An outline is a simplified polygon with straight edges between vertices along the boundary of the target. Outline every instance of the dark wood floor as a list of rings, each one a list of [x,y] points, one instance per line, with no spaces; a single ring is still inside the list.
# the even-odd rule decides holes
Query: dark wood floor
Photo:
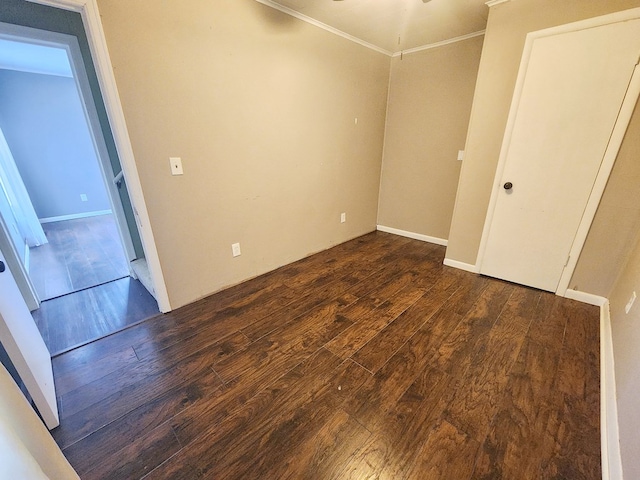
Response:
[[[109,214],[42,224],[49,243],[30,249],[30,270],[29,275],[41,300],[46,300],[128,276],[130,271],[125,257],[113,215]]]
[[[62,419],[53,436],[83,479],[419,479],[600,479],[599,392],[599,317],[597,308],[529,289],[442,266],[444,248],[381,233],[367,235],[53,359]]]

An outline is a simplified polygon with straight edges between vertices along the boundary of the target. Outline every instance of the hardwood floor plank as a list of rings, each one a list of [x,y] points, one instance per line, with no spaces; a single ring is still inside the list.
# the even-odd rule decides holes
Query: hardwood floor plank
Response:
[[[69,397],[61,399],[62,413],[61,417],[64,421],[52,434],[62,449],[71,444],[132,411],[144,404],[152,401],[168,390],[181,387],[191,382],[196,382],[211,372],[211,364],[205,352],[201,351],[197,354],[188,357],[178,364],[158,374],[144,378],[136,383],[129,384],[121,388],[111,388],[114,393],[104,396],[95,402],[97,395],[89,390],[87,394],[94,403],[88,405],[79,393]],[[217,376],[211,377],[213,389],[222,383]]]
[[[239,382],[226,388],[220,398],[204,399],[175,417],[172,421],[176,433],[182,444],[187,445],[207,430],[212,425],[221,423],[240,408],[247,404],[246,411],[251,413],[251,408],[255,405],[255,411],[264,411],[264,404],[271,404],[272,409],[284,407],[291,402],[293,407],[304,400],[318,388],[328,381],[333,372],[340,364],[340,360],[325,349],[321,349],[302,362],[279,376],[274,375],[271,382],[262,388],[255,382],[249,381]],[[276,403],[271,400],[275,397],[282,401]],[[240,417],[235,421],[241,421]]]
[[[65,448],[63,452],[81,476],[99,464],[108,463],[116,466],[129,461],[135,461],[136,455],[130,455],[123,453],[123,448],[135,449],[141,439],[152,431],[170,420],[184,410],[198,401],[209,400],[221,395],[222,391],[216,383],[216,376],[215,372],[210,372],[197,382],[181,388],[170,390],[159,397],[138,407]]]
[[[357,282],[357,278],[344,278],[319,286],[315,286],[303,296],[282,309],[275,311],[268,315],[258,319],[240,330],[249,338],[254,341],[259,339],[298,320],[311,310],[324,304],[330,302],[334,302],[341,308],[357,301],[357,297],[353,296],[346,297],[342,294],[349,290],[353,284]]]
[[[567,319],[557,388],[569,396],[574,396],[585,399],[588,394],[589,377],[592,371],[588,368],[599,362],[599,348],[598,333],[599,325],[595,322],[586,320],[595,317],[598,307],[576,303],[569,305],[563,303],[561,314],[565,315]]]
[[[209,336],[221,338],[248,325],[256,318],[268,315],[270,311],[285,307],[295,299],[296,293],[285,285],[279,284],[260,290],[224,307],[219,310],[203,308],[202,314],[192,318],[191,323],[198,325],[204,323],[210,324],[207,330]],[[156,352],[170,346],[175,345],[194,335],[194,331],[189,331],[179,324],[158,334],[151,340],[134,347],[139,357],[144,358],[152,355]]]
[[[362,377],[368,374],[351,362],[344,363],[322,348],[317,354],[275,382],[272,386],[250,399],[232,414],[220,416],[212,423],[203,423],[201,415],[196,423],[189,416],[195,412],[187,410],[187,415],[175,420],[174,428],[185,449],[152,474],[150,478],[170,478],[174,475],[180,475],[184,465],[190,465],[186,459],[195,456],[200,470],[210,476],[219,475],[223,478],[242,478],[230,474],[232,469],[257,468],[270,460],[261,456],[268,450],[270,456],[277,459],[282,458],[283,452],[277,455],[265,445],[277,448],[280,442],[272,439],[281,437],[285,429],[292,428],[285,436],[290,439],[281,445],[286,449],[293,435],[311,432],[313,419],[325,419],[331,410],[328,405],[341,403],[343,397],[356,388]],[[247,437],[233,435],[237,430],[250,429],[253,433]],[[245,454],[252,456],[247,466],[238,461]]]
[[[296,445],[303,444],[316,437],[318,431],[330,420],[334,413],[340,406],[369,374],[359,366],[350,361],[345,361],[338,369],[337,374],[311,397],[311,401],[274,418],[268,428],[249,437],[231,452],[227,451],[222,462],[206,467],[200,467],[203,474],[217,476],[221,478],[264,478],[266,473],[276,467],[290,452],[290,444]]]
[[[374,452],[385,452],[384,456],[378,459],[382,465],[379,471],[379,478],[405,478],[429,433],[440,419],[457,385],[456,379],[436,369],[426,368],[393,406],[388,411],[375,426],[375,435],[370,441],[374,443]],[[375,446],[380,444],[386,445],[386,448]],[[367,444],[365,450],[370,449]]]
[[[589,442],[589,438],[595,434],[594,430],[599,433],[599,428],[593,426],[594,413],[590,409],[588,404],[565,394],[558,394],[557,404],[560,408],[558,420],[553,429],[548,429],[546,438],[547,442],[546,446],[551,449],[551,458],[543,460],[541,467],[541,478],[548,478],[586,479],[602,477],[601,464],[601,450],[595,442]]]
[[[355,313],[345,310],[343,314],[355,322],[354,324],[328,342],[325,347],[342,358],[348,358],[352,356],[365,345],[390,323],[409,308],[425,294],[425,289],[408,286],[377,307],[374,301],[368,298],[362,300],[360,306],[363,313]]]
[[[385,469],[385,461],[392,453],[394,449],[388,442],[375,435],[370,435],[368,440],[357,439],[362,446],[349,456],[342,462],[346,465],[341,473],[336,476],[322,476],[317,478],[332,478],[344,480],[377,479],[386,477],[380,474]]]
[[[510,371],[518,356],[531,322],[536,314],[536,310],[541,293],[532,289],[519,289],[513,292],[489,333],[485,342],[474,356],[462,378],[461,383],[445,413],[445,418],[464,432],[480,442],[484,438],[502,399]]]
[[[336,335],[351,325],[350,321],[340,314],[340,306],[336,301],[313,309],[298,322],[290,324],[255,342],[243,351],[229,357],[215,366],[215,370],[225,382],[238,377],[244,373],[255,370],[266,364],[271,363],[272,359],[281,356],[292,356],[314,351]]]
[[[316,478],[331,479],[346,478],[343,472],[346,463],[350,462],[355,459],[355,455],[372,434],[343,411],[339,409],[320,429],[314,437],[295,447],[282,461],[277,463],[271,470],[260,474],[265,478],[275,478],[283,480],[311,479]]]
[[[539,476],[541,460],[550,458],[550,452],[545,450],[545,436],[555,404],[555,392],[554,387],[566,321],[561,315],[557,315],[558,305],[564,301],[551,294],[543,293],[538,304],[538,312],[531,324],[527,338],[522,347],[518,358],[511,371],[503,400],[481,449],[477,460],[473,478],[478,479],[523,477],[532,478]]]
[[[110,374],[116,371],[123,370],[139,361],[132,347],[127,347],[119,351],[116,351],[106,357],[102,357],[100,362],[75,360],[75,369],[64,371],[54,359],[53,365],[55,377],[56,392],[57,396],[62,396],[74,390],[101,379]]]
[[[443,274],[432,288],[416,302],[382,330],[353,356],[354,360],[372,372],[377,372],[410,337],[435,314],[459,287],[455,282],[457,276],[448,272]]]
[[[145,359],[130,367],[126,366],[94,382],[85,385],[59,397],[59,402],[63,405],[65,417],[73,414],[105,399],[114,387],[122,391],[126,391],[150,380],[156,383],[164,381],[169,382],[168,388],[176,386],[170,382],[182,383],[186,378],[174,377],[166,372],[173,372],[177,365],[185,376],[193,375],[197,376],[204,369],[213,367],[218,361],[247,346],[248,340],[239,332],[226,339],[208,344],[203,347],[190,349],[179,346],[168,347],[161,357],[157,358]]]
[[[512,293],[515,287],[504,282],[491,279],[488,284],[469,312],[444,341],[438,350],[437,364],[450,374],[461,375],[468,367],[473,356],[478,348],[485,340],[491,328],[503,309],[505,304]]]
[[[411,480],[424,480],[457,479],[468,478],[473,471],[474,459],[479,446],[477,442],[449,423],[443,420],[432,430],[406,479]]]
[[[106,478],[120,479],[135,478],[140,478],[155,468],[167,458],[179,451],[181,447],[170,425],[165,423],[125,447],[107,461],[103,460],[82,476],[83,480],[102,480]],[[132,460],[122,463],[121,458],[127,458]]]

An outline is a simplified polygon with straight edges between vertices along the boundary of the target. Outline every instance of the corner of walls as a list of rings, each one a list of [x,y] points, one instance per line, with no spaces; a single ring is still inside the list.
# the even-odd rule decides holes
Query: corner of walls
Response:
[[[607,298],[575,290],[568,289],[563,297],[600,307],[600,402],[602,480],[623,480],[623,474],[620,447],[615,372],[615,367],[611,323],[610,304]]]
[[[600,338],[600,365],[601,379],[600,383],[601,393],[601,440],[602,474],[603,480],[623,480],[623,475],[619,436],[615,370],[609,301],[607,299],[601,307]]]

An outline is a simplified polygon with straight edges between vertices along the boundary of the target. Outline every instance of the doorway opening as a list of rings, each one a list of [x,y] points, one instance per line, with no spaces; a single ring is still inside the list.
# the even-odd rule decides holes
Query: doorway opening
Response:
[[[0,175],[3,231],[10,241],[16,258],[12,267],[23,274],[21,290],[50,352],[55,355],[114,332],[160,312],[145,267],[144,253],[118,159],[110,152],[104,137],[76,37],[0,23],[0,150],[5,154]],[[28,232],[36,232],[32,239]]]

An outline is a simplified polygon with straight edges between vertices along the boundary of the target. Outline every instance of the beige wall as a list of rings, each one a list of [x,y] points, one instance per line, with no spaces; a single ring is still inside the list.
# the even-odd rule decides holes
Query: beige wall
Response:
[[[391,64],[391,73],[378,218],[379,225],[443,239],[448,237],[461,164],[457,159],[458,149],[463,151],[482,47],[483,35],[448,45],[394,58]]]
[[[66,480],[80,479],[66,459],[48,431],[12,378],[4,367],[0,364],[0,419],[0,474],[3,478],[26,479],[36,480],[42,478]]]
[[[281,13],[252,0],[219,0],[211,3],[198,0],[133,0],[98,0],[106,38],[172,307],[176,308],[215,291],[375,229],[379,189],[390,58]],[[169,156],[182,156],[184,176],[170,176]],[[231,243],[241,242],[242,256],[232,259]],[[347,212],[347,223],[340,224],[340,212]]]
[[[640,0],[515,0],[493,6],[490,11],[474,98],[466,146],[466,156],[461,171],[446,257],[451,260],[475,265],[507,118],[526,35],[529,32],[630,8],[640,6]]]
[[[640,450],[640,410],[638,406],[638,399],[640,395],[640,376],[637,371],[640,364],[640,304],[638,300],[627,315],[624,310],[626,304],[634,291],[640,294],[640,241],[635,246],[628,262],[620,277],[616,283],[610,296],[611,322],[614,349],[617,401],[619,421],[620,444],[624,474],[625,478],[632,479],[640,478],[640,458],[638,454]]]
[[[637,105],[593,222],[570,284],[570,288],[600,296],[609,297],[614,284],[628,260],[640,231],[640,109]]]

